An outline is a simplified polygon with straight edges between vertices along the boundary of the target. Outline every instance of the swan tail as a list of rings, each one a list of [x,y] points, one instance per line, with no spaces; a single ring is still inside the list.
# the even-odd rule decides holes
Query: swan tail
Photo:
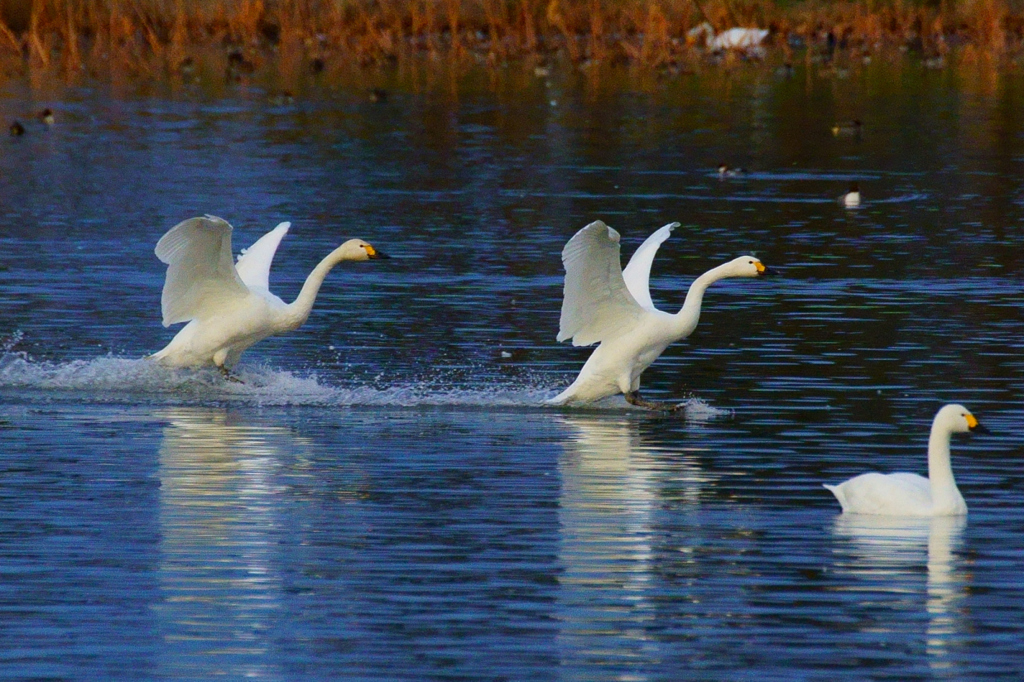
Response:
[[[570,386],[554,397],[544,401],[545,404],[555,406],[561,406],[566,405],[572,402],[574,393],[573,386]]]
[[[836,498],[839,502],[844,512],[847,507],[847,503],[841,489],[841,486],[836,486],[828,484],[822,484],[824,488],[830,491]]]

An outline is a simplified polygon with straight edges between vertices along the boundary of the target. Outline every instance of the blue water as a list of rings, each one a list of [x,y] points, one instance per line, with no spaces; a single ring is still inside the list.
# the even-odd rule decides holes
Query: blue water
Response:
[[[1022,77],[1010,71],[980,78],[969,64],[942,77],[880,63],[841,84],[810,72],[785,81],[766,68],[632,85],[627,77],[465,80],[458,94],[395,84],[386,104],[371,104],[357,91],[308,91],[291,106],[272,105],[260,87],[221,91],[8,84],[0,93],[4,120],[47,105],[57,110],[58,124],[0,141],[0,675],[10,679],[234,679],[569,680],[1018,679],[1024,676],[1022,446],[1024,228]],[[652,279],[655,303],[674,310],[693,276],[743,252],[759,255],[775,276],[718,283],[708,292],[698,332],[669,350],[643,377],[646,396],[687,401],[683,415],[655,415],[613,399],[585,409],[553,409],[542,404],[571,381],[589,351],[555,343],[561,292],[560,248],[579,227],[598,217],[620,230],[627,254],[660,224],[684,223],[658,254]],[[340,241],[358,235],[395,257],[390,261],[342,264],[330,274],[306,326],[251,348],[231,384],[212,371],[168,370],[142,359],[171,339],[158,311],[164,269],[151,250],[162,233],[182,219],[207,212],[233,222],[236,252],[284,219],[293,222],[271,272],[271,288],[290,300],[311,267]],[[924,472],[928,426],[939,405],[964,402],[993,433],[955,438],[952,463],[971,514],[965,519],[909,521],[845,517],[822,485],[869,470]],[[867,122],[859,139],[833,139],[831,123],[856,116]],[[866,202],[851,212],[834,201],[854,178]],[[722,159],[751,171],[722,181],[713,170]]]

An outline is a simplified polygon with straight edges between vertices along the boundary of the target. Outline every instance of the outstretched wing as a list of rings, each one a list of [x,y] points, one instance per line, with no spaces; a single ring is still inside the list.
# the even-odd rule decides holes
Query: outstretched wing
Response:
[[[660,246],[671,234],[672,230],[681,225],[677,222],[673,222],[662,227],[649,236],[634,253],[622,274],[625,283],[630,293],[641,307],[649,309],[655,309],[649,290],[649,279],[653,260]]]
[[[158,242],[154,252],[160,260],[168,265],[161,301],[164,327],[193,319],[220,306],[225,301],[248,295],[248,290],[236,272],[231,253],[231,226],[225,221],[212,215],[185,220],[172,228]]]
[[[582,229],[568,241],[562,252],[562,259],[566,270],[558,342],[571,338],[574,346],[582,346],[612,338],[631,328],[643,314],[643,310],[628,290],[621,271],[619,234],[601,221],[595,221]]]
[[[290,227],[290,222],[282,222],[275,228],[267,233],[239,255],[235,268],[242,282],[251,289],[260,289],[269,291],[269,273],[275,253],[282,239]]]

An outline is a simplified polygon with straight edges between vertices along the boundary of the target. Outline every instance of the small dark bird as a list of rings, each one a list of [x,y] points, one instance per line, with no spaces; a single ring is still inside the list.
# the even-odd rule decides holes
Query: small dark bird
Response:
[[[383,89],[378,88],[374,88],[369,90],[369,101],[376,103],[382,103],[387,101],[388,95],[387,91]]]
[[[270,99],[271,103],[278,106],[289,105],[295,103],[295,96],[290,90],[285,90],[275,95]]]
[[[743,168],[732,168],[722,162],[718,167],[718,172],[719,178],[738,177],[745,175],[748,172]]]
[[[236,48],[230,51],[227,56],[228,63],[226,72],[227,80],[236,82],[241,81],[243,75],[255,73],[256,67],[255,63],[246,58],[242,50]]]
[[[859,135],[862,127],[862,123],[859,119],[855,119],[847,122],[837,122],[831,129],[834,136],[838,137],[842,136],[846,136],[846,137]]]
[[[324,71],[326,64],[325,59],[318,57],[312,60],[310,64],[310,69],[311,73],[316,74],[322,73]]]
[[[23,125],[19,121],[15,120],[9,127],[9,131],[10,135],[16,137],[24,135],[25,129]]]
[[[48,126],[53,125],[55,120],[54,112],[49,108],[45,108],[37,114],[37,118],[43,123]]]

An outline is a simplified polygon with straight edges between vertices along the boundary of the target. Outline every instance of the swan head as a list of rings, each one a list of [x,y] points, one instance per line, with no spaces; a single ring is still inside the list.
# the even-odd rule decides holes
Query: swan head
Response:
[[[752,256],[742,256],[727,263],[723,266],[724,272],[725,277],[757,277],[766,274],[767,269],[759,259]]]
[[[940,409],[933,421],[933,430],[941,429],[951,433],[964,433],[974,431],[984,431],[978,421],[968,409],[959,404],[949,404]]]
[[[359,239],[350,239],[341,245],[335,252],[337,259],[343,261],[363,261],[377,259],[386,259],[391,257],[378,250],[366,241]]]

